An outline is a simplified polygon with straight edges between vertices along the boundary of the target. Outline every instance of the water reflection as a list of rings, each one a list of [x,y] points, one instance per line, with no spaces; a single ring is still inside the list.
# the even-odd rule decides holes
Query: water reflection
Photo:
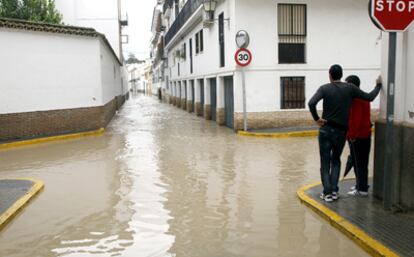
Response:
[[[15,220],[0,233],[0,256],[125,256],[129,257],[164,256],[190,257],[205,256],[247,256],[251,257],[284,256],[367,256],[359,248],[299,203],[295,193],[299,186],[318,179],[318,158],[316,139],[310,138],[275,140],[239,137],[230,130],[199,118],[166,104],[159,104],[154,98],[138,96],[127,103],[110,125],[104,136],[49,144],[0,152],[0,177],[33,177],[45,181],[46,189]]]

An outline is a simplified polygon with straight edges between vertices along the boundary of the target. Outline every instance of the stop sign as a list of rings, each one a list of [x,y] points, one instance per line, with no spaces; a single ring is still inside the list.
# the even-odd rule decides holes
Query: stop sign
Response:
[[[402,31],[406,30],[414,20],[414,0],[371,0],[370,13],[372,18],[378,27],[385,31],[389,31],[393,32]]]

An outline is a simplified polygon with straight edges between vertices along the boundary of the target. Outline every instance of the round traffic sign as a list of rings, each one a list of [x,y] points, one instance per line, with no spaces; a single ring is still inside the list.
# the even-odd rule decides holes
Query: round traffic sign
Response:
[[[370,14],[376,25],[378,25],[382,30],[394,32],[406,30],[409,26],[414,20],[414,0],[370,0]]]
[[[244,67],[250,64],[252,60],[252,56],[251,52],[247,49],[245,48],[241,48],[237,50],[235,56],[235,60],[238,65]]]

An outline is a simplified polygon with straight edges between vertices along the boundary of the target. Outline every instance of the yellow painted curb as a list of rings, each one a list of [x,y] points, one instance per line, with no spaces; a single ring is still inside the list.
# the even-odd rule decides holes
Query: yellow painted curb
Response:
[[[12,179],[15,180],[26,180],[31,181],[34,183],[30,190],[23,196],[4,212],[4,213],[0,214],[0,229],[2,229],[25,205],[37,194],[44,188],[44,184],[41,181],[33,179]]]
[[[239,130],[237,133],[240,135],[245,136],[257,137],[266,138],[278,138],[299,137],[314,137],[319,135],[319,131],[317,130],[302,131],[286,132],[265,133],[250,132],[246,131]],[[375,133],[375,128],[372,128],[372,133]]]
[[[238,131],[238,134],[244,136],[258,137],[267,138],[279,138],[298,137],[313,137],[318,135],[320,131],[316,130],[311,130],[309,131],[304,131],[286,132],[266,133],[247,132],[245,131]]]
[[[104,133],[104,128],[100,128],[100,129],[93,131],[84,132],[69,134],[54,136],[38,138],[13,142],[0,144],[0,149],[4,149],[18,147],[24,146],[49,142],[63,140],[75,139],[78,138],[90,136],[94,136],[99,135]]]
[[[360,246],[366,251],[373,256],[384,256],[395,257],[400,256],[384,245],[367,234],[362,230],[356,226],[347,221],[341,216],[335,212],[326,207],[322,204],[317,201],[306,195],[305,191],[322,183],[318,182],[303,187],[298,190],[297,194],[302,203],[303,203],[312,209],[323,218],[329,222],[330,224],[338,229],[356,243]]]

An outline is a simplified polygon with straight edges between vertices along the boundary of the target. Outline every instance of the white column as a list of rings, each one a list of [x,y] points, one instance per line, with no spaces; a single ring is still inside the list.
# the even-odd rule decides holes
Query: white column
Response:
[[[192,84],[193,84],[191,80],[187,80],[187,99],[188,101],[193,100],[192,97]]]
[[[201,102],[200,95],[201,95],[200,92],[200,81],[199,79],[195,79],[194,84],[195,82],[194,88],[195,92],[194,96],[195,94],[195,101],[196,103],[200,103]]]
[[[224,90],[224,78],[218,76],[217,79],[217,108],[223,108],[225,107]]]
[[[210,79],[205,78],[204,81],[204,103],[205,105],[209,105],[211,104],[210,89]]]
[[[185,81],[182,81],[180,82],[181,86],[181,99],[185,99],[186,93]]]

